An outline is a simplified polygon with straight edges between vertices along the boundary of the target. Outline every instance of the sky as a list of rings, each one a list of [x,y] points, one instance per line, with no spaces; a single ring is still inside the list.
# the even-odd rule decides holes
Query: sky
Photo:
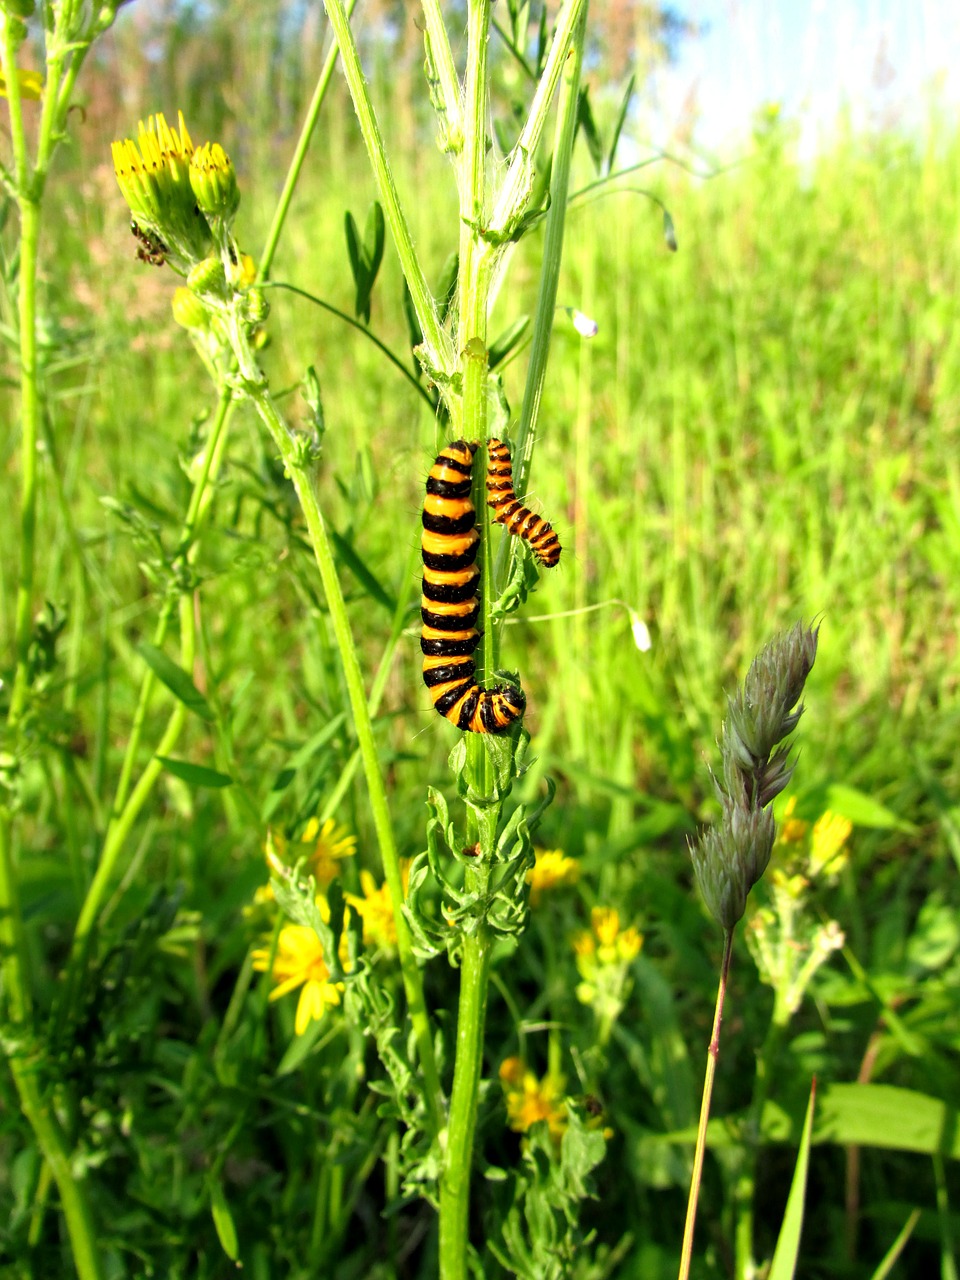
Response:
[[[677,10],[704,30],[702,35],[682,41],[678,63],[660,74],[656,88],[659,108],[655,129],[661,146],[694,91],[698,106],[697,141],[709,148],[733,144],[748,133],[756,109],[771,101],[802,124],[801,153],[814,153],[818,138],[834,122],[841,107],[848,104],[858,124],[896,122],[910,129],[922,127],[932,89],[956,112],[960,102],[960,0],[774,0],[676,0]]]

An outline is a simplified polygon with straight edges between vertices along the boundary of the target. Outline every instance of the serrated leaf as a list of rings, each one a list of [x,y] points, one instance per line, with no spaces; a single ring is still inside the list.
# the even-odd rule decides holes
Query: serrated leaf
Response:
[[[636,75],[632,74],[628,83],[614,127],[611,142],[606,161],[606,170],[608,174],[612,172],[615,160],[616,152],[635,86]]]
[[[233,785],[233,778],[211,768],[176,758],[158,755],[156,759],[160,761],[166,770],[183,781],[196,787],[218,789]]]
[[[211,1211],[217,1235],[224,1252],[233,1263],[237,1261],[239,1252],[237,1234],[234,1220],[220,1181],[216,1180],[210,1183]]]
[[[208,723],[214,722],[215,714],[205,698],[196,687],[188,674],[161,650],[144,640],[138,647],[138,651],[159,680],[190,710]]]
[[[812,1085],[799,1149],[786,1207],[769,1275],[769,1280],[793,1280],[796,1270],[803,1223],[806,1189],[816,1093],[816,1081]]]

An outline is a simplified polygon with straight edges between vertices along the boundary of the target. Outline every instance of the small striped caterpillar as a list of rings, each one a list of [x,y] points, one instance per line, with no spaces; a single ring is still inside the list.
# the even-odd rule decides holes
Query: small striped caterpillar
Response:
[[[478,443],[459,440],[447,445],[437,456],[428,476],[422,519],[422,543],[423,573],[421,598],[423,677],[436,711],[460,729],[480,733],[503,733],[524,714],[525,697],[521,689],[506,683],[485,691],[475,678],[476,666],[472,656],[481,638],[475,626],[479,613],[477,553],[479,546],[475,508],[471,499],[471,474]]]
[[[549,522],[533,513],[517,499],[512,482],[512,463],[509,447],[499,439],[492,438],[487,441],[488,465],[486,480],[488,504],[494,511],[494,520],[504,525],[510,533],[527,541],[539,562],[545,567],[553,567],[559,562],[561,546],[557,535]]]

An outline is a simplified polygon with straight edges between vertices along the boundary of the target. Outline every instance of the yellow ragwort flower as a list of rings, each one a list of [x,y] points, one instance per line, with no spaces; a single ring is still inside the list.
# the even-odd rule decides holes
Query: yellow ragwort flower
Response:
[[[206,218],[221,218],[228,227],[239,207],[240,195],[235,173],[231,161],[220,144],[207,142],[193,152],[190,162],[190,182],[199,208]]]
[[[318,817],[309,819],[301,837],[301,845],[313,847],[308,859],[308,873],[314,875],[319,886],[329,884],[340,872],[339,861],[356,853],[357,838],[344,827],[338,825],[333,818],[327,818],[321,827]]]
[[[613,965],[631,962],[638,954],[642,947],[643,937],[635,927],[629,927],[621,930],[618,910],[613,908],[593,907],[591,914],[592,932],[596,939],[597,962],[601,965]]]
[[[809,827],[809,823],[801,819],[792,816],[796,807],[796,796],[791,796],[785,807],[781,824],[778,835],[778,842],[783,843],[801,843],[804,839]]]
[[[385,882],[378,887],[372,873],[362,869],[360,876],[362,895],[345,894],[346,901],[355,909],[362,919],[364,944],[392,949],[396,948],[397,936],[392,896],[389,885]],[[410,860],[405,858],[401,863],[402,885],[406,895],[409,876]]]
[[[187,271],[191,265],[204,257],[211,240],[209,225],[198,210],[190,179],[190,163],[194,148],[181,111],[178,115],[179,129],[172,130],[161,113],[139,122],[136,141],[129,139],[112,142],[111,152],[118,184],[134,218],[134,233],[139,240],[144,236],[162,246],[164,256],[181,271]]]
[[[321,1019],[328,1008],[339,1006],[344,984],[329,982],[329,969],[324,958],[322,945],[314,930],[306,926],[290,924],[280,930],[271,972],[274,981],[278,984],[269,996],[272,1002],[298,987],[302,987],[296,1012],[295,1029],[297,1035],[302,1035],[311,1021]],[[270,947],[263,947],[253,951],[253,965],[256,970],[265,973],[270,965]]]
[[[579,865],[575,860],[564,855],[561,850],[546,850],[540,849],[535,851],[535,866],[527,872],[526,879],[531,886],[530,902],[535,906],[539,901],[543,892],[552,888],[576,884],[579,877]]]
[[[526,1133],[537,1121],[545,1121],[553,1138],[559,1140],[568,1124],[563,1078],[547,1075],[540,1081],[519,1058],[511,1057],[502,1062],[499,1073],[504,1092],[509,1127],[515,1132]]]
[[[852,831],[852,823],[847,819],[828,810],[814,824],[811,837],[811,846],[809,864],[811,878],[824,874],[831,875],[837,873],[848,855],[845,845]]]

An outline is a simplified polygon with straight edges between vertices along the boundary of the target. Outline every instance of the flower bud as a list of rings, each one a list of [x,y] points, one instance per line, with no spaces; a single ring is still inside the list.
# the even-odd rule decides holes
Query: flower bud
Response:
[[[219,143],[208,142],[194,152],[190,162],[190,184],[200,211],[209,219],[221,219],[228,227],[239,208],[240,193],[232,163]]]

